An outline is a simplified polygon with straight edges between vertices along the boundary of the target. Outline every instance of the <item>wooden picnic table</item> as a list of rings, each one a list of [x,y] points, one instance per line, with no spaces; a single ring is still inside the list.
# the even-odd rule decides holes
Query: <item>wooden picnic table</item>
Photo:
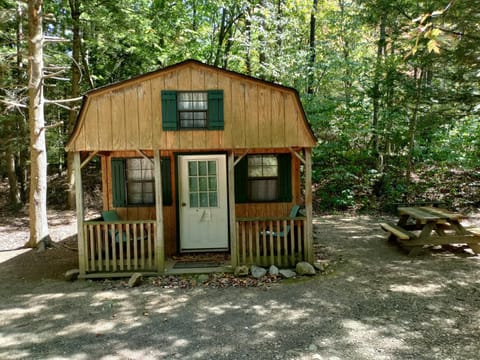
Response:
[[[471,231],[462,226],[461,221],[468,217],[460,213],[451,212],[445,209],[424,206],[426,207],[399,207],[398,210],[400,216],[397,224],[383,223],[380,224],[383,229],[389,232],[388,240],[397,242],[404,248],[408,250],[411,255],[415,254],[426,245],[467,244],[476,254],[480,253],[480,233]]]

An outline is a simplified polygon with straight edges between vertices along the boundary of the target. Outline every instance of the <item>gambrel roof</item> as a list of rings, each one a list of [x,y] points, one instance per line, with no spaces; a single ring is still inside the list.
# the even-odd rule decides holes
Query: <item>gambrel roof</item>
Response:
[[[296,90],[283,86],[234,72],[218,68],[193,60],[188,60],[177,64],[124,81],[89,91],[84,98],[75,128],[66,146],[67,151],[102,151],[150,149],[175,150],[203,150],[302,147],[312,148],[316,143],[315,137],[308,123]],[[222,93],[223,109],[223,129],[167,130],[162,125],[162,91],[206,91],[219,89]]]

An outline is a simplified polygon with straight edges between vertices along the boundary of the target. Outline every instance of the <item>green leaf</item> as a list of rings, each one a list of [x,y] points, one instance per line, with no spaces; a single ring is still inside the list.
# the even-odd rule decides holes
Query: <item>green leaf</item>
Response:
[[[430,53],[433,52],[437,54],[441,53],[440,52],[440,50],[438,42],[436,40],[432,39],[433,40],[429,40],[427,44],[427,48]]]

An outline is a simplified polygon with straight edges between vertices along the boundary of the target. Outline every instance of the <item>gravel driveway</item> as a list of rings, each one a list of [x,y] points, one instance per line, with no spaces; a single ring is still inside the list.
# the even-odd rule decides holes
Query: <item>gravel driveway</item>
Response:
[[[12,258],[0,264],[0,359],[312,359],[479,359],[480,348],[480,258],[460,249],[431,251],[419,257],[411,258],[394,246],[387,243],[377,223],[383,220],[379,217],[324,216],[315,220],[314,228],[316,245],[331,261],[330,272],[314,277],[249,288],[212,288],[199,285],[190,289],[164,288],[147,284],[132,289],[102,281],[80,281],[68,283],[51,276],[35,280],[21,276],[21,261]],[[55,260],[50,266],[55,269]]]

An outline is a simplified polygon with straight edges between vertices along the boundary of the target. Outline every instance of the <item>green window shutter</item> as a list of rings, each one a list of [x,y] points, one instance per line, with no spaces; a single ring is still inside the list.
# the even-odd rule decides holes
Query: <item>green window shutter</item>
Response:
[[[162,126],[163,130],[177,130],[177,91],[172,91],[162,90],[161,94],[162,104]]]
[[[208,128],[212,130],[224,130],[224,113],[223,94],[223,90],[208,90]]]
[[[114,207],[121,207],[126,206],[126,199],[125,176],[125,161],[122,159],[112,159],[111,163],[112,183],[112,202]]]
[[[162,187],[162,198],[163,206],[168,206],[172,205],[172,195],[171,172],[171,166],[169,157],[165,157],[161,159]]]
[[[244,156],[237,164],[235,167],[235,174],[234,172],[235,180],[235,203],[248,203],[248,163],[247,156]]]
[[[278,200],[282,202],[292,202],[292,190],[291,155],[289,154],[279,154],[277,158],[278,158],[278,169],[279,181],[278,185],[279,189],[279,196]]]

